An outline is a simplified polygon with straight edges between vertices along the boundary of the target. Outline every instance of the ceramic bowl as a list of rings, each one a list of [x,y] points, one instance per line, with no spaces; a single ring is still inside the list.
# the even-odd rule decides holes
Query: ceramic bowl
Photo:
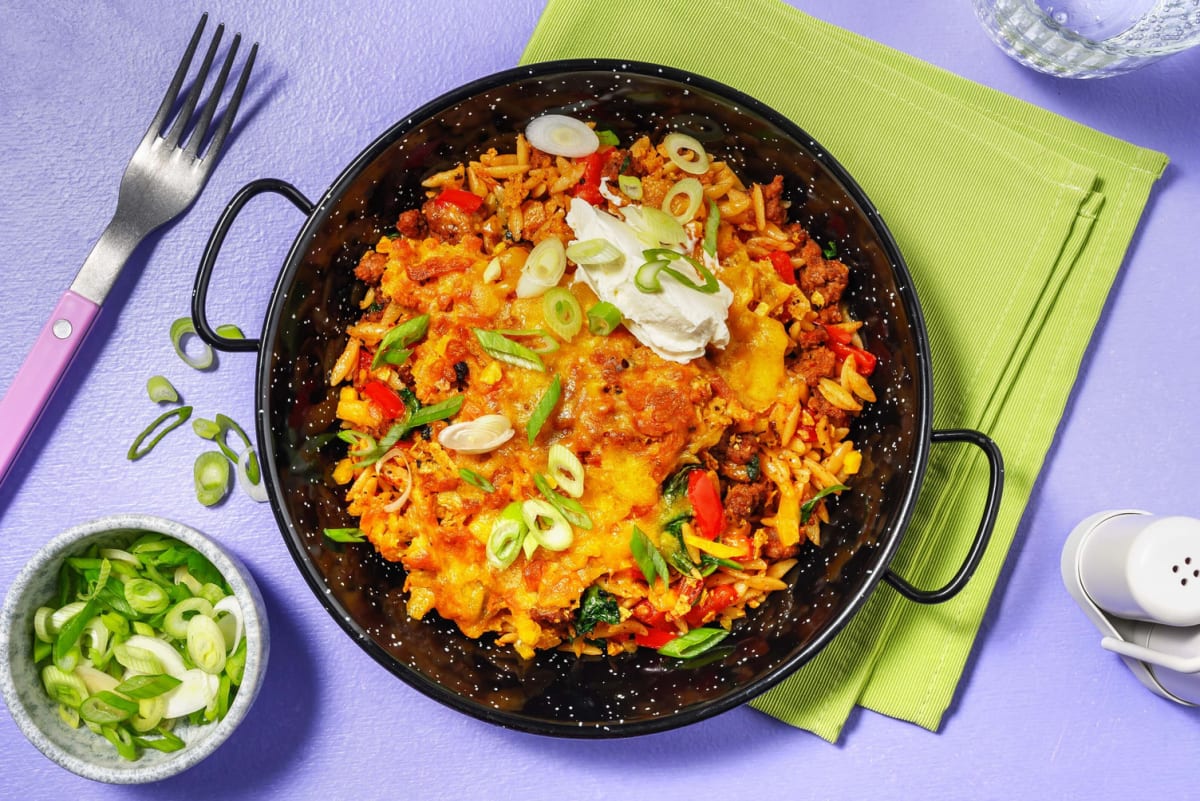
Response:
[[[7,593],[0,620],[0,690],[16,724],[33,745],[55,763],[85,778],[117,785],[154,782],[179,773],[203,760],[224,742],[245,717],[259,690],[269,652],[268,626],[261,594],[248,570],[238,558],[208,536],[179,522],[142,514],[120,514],[95,520],[67,529],[42,547],[16,576]],[[56,704],[47,696],[33,657],[33,620],[36,609],[53,601],[61,563],[95,543],[101,543],[137,531],[157,532],[174,538],[198,550],[223,574],[243,611],[247,649],[244,677],[224,718],[217,722],[195,726],[180,724],[173,730],[186,743],[182,749],[168,754],[147,748],[135,762],[123,759],[106,739],[81,725],[73,730],[60,718]]]

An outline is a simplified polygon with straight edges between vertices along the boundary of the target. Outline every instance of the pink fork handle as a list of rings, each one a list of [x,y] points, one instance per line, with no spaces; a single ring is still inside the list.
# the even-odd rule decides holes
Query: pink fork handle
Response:
[[[61,298],[0,404],[0,484],[5,477],[90,328],[99,309],[97,304],[68,289]]]

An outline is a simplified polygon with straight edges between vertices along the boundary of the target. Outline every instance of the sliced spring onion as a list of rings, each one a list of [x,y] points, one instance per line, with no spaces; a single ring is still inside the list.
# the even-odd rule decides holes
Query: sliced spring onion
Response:
[[[578,498],[582,496],[584,488],[584,468],[578,457],[569,449],[560,443],[556,443],[550,446],[548,454],[548,471],[555,484],[569,496],[573,498]]]
[[[836,259],[838,251],[836,241],[830,240],[822,250],[823,258],[830,259]]]
[[[543,328],[532,328],[528,329],[494,329],[494,333],[510,338],[528,339],[528,348],[539,355],[556,352],[560,348],[560,344],[550,332]]]
[[[600,146],[599,137],[592,128],[576,118],[558,114],[545,114],[530,121],[525,130],[525,137],[533,147],[545,153],[570,158],[580,158],[595,152]]]
[[[561,397],[561,379],[559,375],[555,374],[549,386],[536,405],[526,425],[527,438],[530,445],[534,443],[540,431],[553,412]]]
[[[224,498],[229,488],[230,470],[229,460],[220,451],[207,451],[200,454],[195,460],[193,469],[194,485],[197,498],[202,505],[213,506]]]
[[[675,218],[679,223],[684,224],[691,221],[699,210],[704,198],[703,187],[698,179],[689,176],[678,181],[668,190],[661,204],[661,210]],[[676,198],[684,198],[686,202],[679,213],[674,211]]]
[[[566,248],[565,253],[566,257],[577,264],[592,266],[593,265],[608,265],[619,266],[624,260],[624,256],[620,249],[604,238],[592,238],[574,242]]]
[[[671,161],[683,171],[693,175],[701,175],[707,172],[710,162],[709,156],[700,142],[693,137],[679,132],[672,132],[664,137],[663,144]],[[689,157],[686,153],[690,151],[693,156]]]
[[[192,412],[192,406],[181,406],[163,413],[141,432],[137,436],[131,445],[127,453],[127,460],[136,461],[150,452],[166,434],[175,429],[189,418]],[[143,443],[151,434],[155,434],[143,448]]]
[[[245,449],[252,448],[252,442],[244,430],[231,418],[223,414],[218,413],[215,417],[215,421],[219,429],[218,434],[215,438],[215,442],[227,458],[232,462],[236,462],[239,454],[229,447],[226,441],[228,432],[234,432],[242,442]],[[250,473],[252,479],[257,480],[257,464],[256,459],[253,469]]]
[[[461,394],[456,394],[442,401],[423,406],[410,413],[405,421],[405,433],[410,430],[415,429],[433,422],[451,417],[458,413],[462,406],[464,398]]]
[[[150,699],[169,691],[181,683],[179,679],[166,674],[146,674],[131,676],[113,687],[114,691],[128,698],[135,700]]]
[[[349,543],[364,542],[366,539],[366,535],[360,528],[354,527],[348,527],[346,528],[327,528],[323,529],[324,536],[334,542]]]
[[[549,503],[571,524],[577,527],[590,530],[593,526],[593,522],[581,503],[577,500],[563,495],[555,491],[550,485],[546,477],[540,474],[535,474],[533,478],[535,485]]]
[[[478,488],[487,493],[495,492],[496,489],[493,483],[483,476],[468,468],[460,468],[458,471],[459,476],[467,483]]]
[[[120,696],[113,692],[107,691],[102,691],[94,695],[89,696],[79,707],[80,717],[86,722],[102,725],[117,723],[125,720],[138,713],[138,704],[134,701]]]
[[[704,227],[704,234],[702,248],[710,257],[715,258],[720,221],[720,212],[718,206],[712,199],[707,199],[708,213]]]
[[[438,441],[443,447],[467,454],[477,454],[490,452],[498,448],[510,439],[514,433],[512,425],[506,416],[498,414],[488,414],[470,421],[459,422],[448,426],[438,434]]]
[[[827,487],[819,491],[810,499],[801,505],[800,510],[800,524],[806,524],[815,510],[819,502],[829,495],[838,493],[849,488],[847,486],[838,484]]]
[[[635,176],[622,174],[618,176],[618,187],[626,196],[633,200],[638,200],[642,199],[643,189],[641,179]]]
[[[221,434],[221,428],[215,421],[204,418],[197,418],[192,421],[192,428],[194,432],[203,439],[214,440]]]
[[[524,519],[522,502],[511,502],[493,524],[489,535],[486,551],[487,561],[495,570],[504,570],[513,562],[521,550],[529,529]]]
[[[226,641],[227,651],[231,654],[237,652],[242,645],[242,639],[244,631],[244,617],[240,604],[235,596],[229,595],[218,601],[213,607],[213,617],[221,628]]]
[[[142,578],[134,578],[124,583],[124,597],[131,607],[140,614],[147,615],[154,615],[167,609],[171,602],[169,596],[162,586],[151,580]]]
[[[557,284],[561,279],[565,271],[566,263],[565,249],[561,241],[556,236],[550,236],[535,246],[530,252],[523,267],[516,288],[516,294],[518,298],[536,297]]]
[[[669,642],[657,650],[661,655],[681,659],[689,659],[700,655],[715,646],[729,635],[729,631],[722,628],[701,627],[693,629]]]
[[[161,375],[153,375],[147,381],[147,391],[151,400],[157,403],[175,403],[180,399],[177,391],[167,378]]]
[[[477,328],[472,328],[474,335],[485,352],[494,359],[519,367],[544,372],[546,367],[538,354],[531,349],[517,343],[496,332]]]
[[[215,332],[218,335],[227,339],[245,339],[244,334],[238,326],[233,324],[221,324],[216,327]]]
[[[583,313],[579,302],[570,290],[564,287],[552,287],[543,296],[543,311],[547,324],[552,330],[566,341],[570,341],[581,329],[583,321]]]
[[[201,341],[199,354],[195,356],[188,353],[185,341],[187,337],[198,337],[192,320],[188,317],[182,317],[175,320],[169,328],[170,337],[175,351],[181,360],[196,370],[206,370],[213,366],[214,360],[214,352],[208,344]]]
[[[657,578],[662,578],[665,583],[669,581],[668,573],[669,569],[664,558],[645,533],[644,533],[635,524],[632,529],[630,548],[635,560],[646,579],[648,585],[653,586]]]
[[[616,133],[608,129],[596,131],[597,138],[600,144],[614,147],[619,144],[619,139],[616,134]]]
[[[213,603],[203,597],[190,597],[182,600],[173,605],[165,616],[162,623],[163,631],[170,637],[176,640],[184,640],[187,635],[187,629],[191,618],[195,616],[213,616]]]
[[[569,547],[575,538],[570,524],[560,511],[548,502],[540,499],[528,499],[522,503],[522,513],[525,525],[528,529],[527,539],[531,539],[538,545],[552,551],[562,551]]]
[[[41,674],[43,685],[50,698],[56,702],[72,708],[77,708],[88,697],[89,693],[83,679],[73,672],[62,670],[53,664],[49,664],[42,669]]]
[[[197,667],[211,674],[219,674],[224,668],[227,656],[224,636],[219,626],[211,616],[195,615],[189,619],[186,631],[186,645],[188,656]]]
[[[268,500],[266,485],[262,482],[256,454],[253,448],[246,448],[238,457],[236,465],[236,471],[238,483],[249,497],[256,502],[264,502]]]
[[[646,206],[641,208],[641,226],[645,233],[659,243],[669,246],[683,245],[687,240],[687,235],[681,223],[671,215],[658,208]]]
[[[616,329],[621,324],[622,318],[620,310],[612,303],[605,301],[600,301],[591,307],[586,314],[589,330],[593,335],[606,336]]]
[[[389,464],[393,461],[398,461],[404,477],[404,489],[396,498],[390,501],[383,507],[385,512],[391,513],[399,511],[406,505],[413,488],[413,484],[411,467],[402,447],[397,446],[390,449],[375,465],[376,472],[382,475],[386,475],[395,481],[394,470]]]
[[[412,355],[409,346],[415,343],[426,335],[430,319],[429,314],[421,314],[395,326],[386,333],[380,342],[371,364],[371,370],[377,370],[384,364],[401,365]]]
[[[648,261],[640,267],[635,275],[635,284],[639,290],[649,293],[662,292],[660,274],[665,273],[687,288],[707,294],[717,293],[719,285],[711,270],[701,262],[688,256],[666,248],[653,248],[642,251]],[[668,264],[680,260],[685,261],[703,279],[703,283],[697,283]]]

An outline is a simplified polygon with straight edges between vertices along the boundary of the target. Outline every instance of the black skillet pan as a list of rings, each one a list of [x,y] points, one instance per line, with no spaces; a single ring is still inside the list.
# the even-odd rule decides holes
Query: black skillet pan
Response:
[[[192,318],[201,337],[219,350],[257,352],[257,435],[271,506],[299,570],[328,611],[364,650],[405,682],[440,702],[489,722],[540,734],[580,737],[628,736],[679,727],[732,708],[772,687],[814,656],[859,610],[882,579],[915,603],[937,603],[949,599],[965,585],[982,556],[998,511],[1004,467],[993,441],[975,430],[932,431],[930,347],[914,287],[900,252],[872,204],[840,165],[793,122],[734,89],[680,70],[631,62],[579,60],[537,64],[486,77],[438,98],[398,122],[356,157],[316,204],[285,182],[270,179],[251,182],[232,199],[213,232],[196,279]],[[680,130],[701,139],[749,183],[783,175],[791,212],[819,241],[836,240],[839,256],[852,269],[847,298],[852,316],[864,322],[864,341],[880,361],[871,381],[879,397],[856,422],[852,435],[864,456],[861,472],[834,506],[822,547],[807,547],[787,579],[792,585],[736,624],[723,649],[700,664],[683,664],[646,649],[616,658],[581,658],[553,651],[524,662],[510,648],[468,638],[434,614],[418,622],[405,615],[402,567],[379,558],[368,544],[336,544],[323,537],[323,528],[352,525],[329,472],[346,447],[333,437],[336,395],[325,379],[344,345],[344,328],[357,319],[363,288],[353,277],[353,266],[404,211],[423,202],[422,179],[493,147],[503,152],[530,118],[552,110],[596,121],[623,140]],[[990,485],[978,533],[956,576],[940,589],[919,590],[888,569],[914,509],[933,442],[964,442],[982,449],[990,467]],[[287,197],[306,216],[278,277],[260,339],[229,340],[214,333],[204,313],[208,286],[226,232],[245,204],[264,192]]]

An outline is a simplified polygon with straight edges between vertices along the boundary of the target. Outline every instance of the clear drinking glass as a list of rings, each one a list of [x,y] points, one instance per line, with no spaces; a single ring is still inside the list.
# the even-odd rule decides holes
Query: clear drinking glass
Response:
[[[990,36],[1007,54],[1023,64],[1052,75],[1083,78],[1108,76],[1123,73],[1200,43],[1200,0],[973,0],[976,12]]]

